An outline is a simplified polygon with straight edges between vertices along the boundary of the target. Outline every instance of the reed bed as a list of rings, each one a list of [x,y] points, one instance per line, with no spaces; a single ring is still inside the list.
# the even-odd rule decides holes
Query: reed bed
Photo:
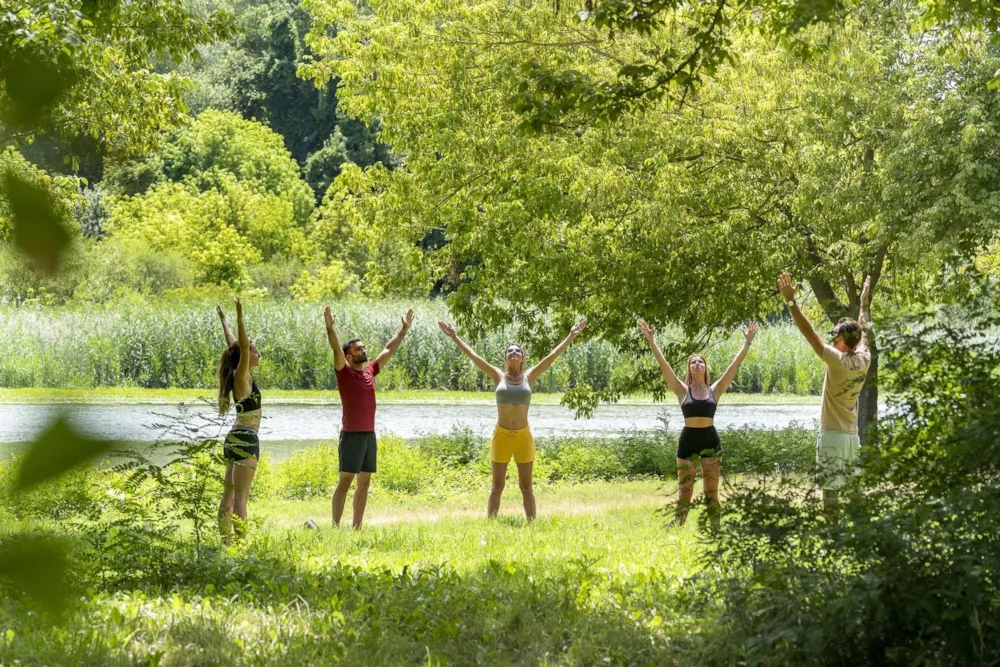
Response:
[[[113,307],[75,306],[56,308],[0,306],[0,387],[73,387],[207,388],[214,384],[223,338],[213,305],[160,301],[143,303],[117,303]],[[262,386],[284,389],[330,389],[336,386],[331,352],[327,344],[320,305],[295,302],[261,302],[248,305],[248,328],[263,356],[256,375]],[[403,346],[378,380],[381,389],[424,389],[466,391],[489,391],[489,382],[437,328],[436,321],[449,316],[442,302],[425,302],[417,305],[417,318]],[[780,324],[763,327],[733,386],[736,392],[815,394],[821,389],[824,368],[792,325]],[[631,372],[637,364],[653,364],[650,354],[637,359],[621,353],[605,340],[587,340],[570,348],[535,389],[544,392],[560,392],[585,383],[596,389],[606,388],[614,375]],[[362,338],[375,353],[394,333],[407,304],[401,302],[344,302],[335,306],[339,333]],[[718,339],[704,350],[714,374],[722,373],[741,344],[740,333]],[[499,365],[512,333],[503,329],[473,343],[483,356]],[[528,349],[529,363],[546,351]]]

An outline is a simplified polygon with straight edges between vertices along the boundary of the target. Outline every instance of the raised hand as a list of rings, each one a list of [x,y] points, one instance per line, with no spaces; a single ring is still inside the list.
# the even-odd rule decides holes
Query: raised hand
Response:
[[[455,330],[453,326],[443,321],[438,322],[439,327],[444,334],[450,338],[454,339],[457,335]]]
[[[219,317],[224,323],[225,320],[225,316],[224,312],[219,304],[217,302],[216,306],[216,310]]]
[[[324,318],[326,325],[328,329],[332,329],[334,326],[334,317],[332,313],[329,304],[324,309]]]
[[[798,291],[798,285],[794,284],[789,273],[785,271],[778,279],[778,287],[779,291],[786,302],[794,299]]]
[[[756,322],[751,322],[748,327],[743,333],[745,339],[747,344],[751,344],[754,339],[756,335],[758,330],[758,326]]]
[[[866,277],[860,297],[860,303],[863,308],[868,306],[870,302],[871,278],[870,275]]]
[[[242,312],[242,306],[241,301],[239,297],[234,297],[233,300],[238,314]]]
[[[653,327],[646,322],[645,319],[638,319],[638,323],[640,330],[644,337],[648,340],[652,340],[654,336],[655,331]]]
[[[571,328],[571,333],[574,337],[579,335],[587,326],[587,319],[583,318],[576,324]]]
[[[406,314],[402,319],[402,325],[404,329],[408,329],[412,324],[414,317],[414,311],[410,307]]]

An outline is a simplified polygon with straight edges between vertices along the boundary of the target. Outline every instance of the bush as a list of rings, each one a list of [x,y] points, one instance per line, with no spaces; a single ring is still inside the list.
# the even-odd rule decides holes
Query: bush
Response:
[[[556,441],[543,442],[539,448],[539,459],[542,467],[546,469],[548,479],[553,482],[565,481],[580,482],[599,480],[609,480],[626,477],[627,470],[617,455],[616,449],[611,442],[591,441],[576,439],[561,439]]]
[[[721,574],[717,584],[726,618],[706,648],[716,664],[909,665],[988,665],[1000,660],[1000,474],[1000,342],[993,333],[999,318],[978,313],[942,312],[941,316],[902,322],[882,336],[888,388],[895,397],[869,444],[863,449],[863,476],[843,491],[839,524],[823,520],[816,492],[794,479],[775,479],[738,492],[723,505],[726,515],[714,549],[705,557]]]
[[[274,487],[278,496],[288,499],[304,499],[331,495],[339,480],[339,465],[337,445],[333,443],[326,443],[297,452],[291,457],[275,467],[274,476]]]
[[[372,488],[376,491],[383,488],[390,491],[408,494],[416,494],[428,487],[431,483],[434,477],[444,474],[439,465],[427,457],[421,455],[419,448],[409,444],[396,436],[383,436],[378,439],[378,473],[372,476]]]
[[[460,426],[455,428],[447,435],[432,435],[424,436],[418,439],[416,445],[422,454],[436,458],[447,466],[465,466],[481,459],[488,453],[489,444],[487,440],[476,434],[471,427]]]

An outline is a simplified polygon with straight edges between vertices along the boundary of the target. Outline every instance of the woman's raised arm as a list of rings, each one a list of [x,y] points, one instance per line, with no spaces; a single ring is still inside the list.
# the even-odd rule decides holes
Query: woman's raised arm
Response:
[[[687,390],[687,386],[679,379],[660,349],[656,343],[654,337],[655,330],[644,319],[639,319],[638,323],[641,332],[646,339],[651,348],[655,358],[660,367],[662,376],[668,386],[679,400],[684,400]]]
[[[718,400],[728,389],[733,381],[756,335],[758,328],[756,322],[751,322],[744,334],[745,341],[724,374],[713,384],[712,389],[714,397]]]
[[[500,369],[490,364],[480,356],[466,343],[459,337],[453,326],[440,320],[439,327],[445,335],[453,341],[459,348],[474,364],[478,368],[489,376],[495,383],[499,383],[503,373]]]

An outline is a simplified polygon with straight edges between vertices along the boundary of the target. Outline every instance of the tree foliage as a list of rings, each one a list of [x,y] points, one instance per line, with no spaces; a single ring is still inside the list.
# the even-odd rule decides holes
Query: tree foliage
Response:
[[[555,0],[551,10],[579,20],[595,36],[588,38],[595,44],[611,43],[629,36],[657,36],[651,47],[616,61],[616,67],[599,73],[571,62],[553,63],[527,53],[519,66],[520,84],[512,102],[523,118],[523,126],[536,130],[616,120],[625,114],[644,111],[664,100],[680,106],[720,69],[738,62],[744,54],[740,51],[738,34],[756,33],[796,54],[820,59],[828,55],[827,43],[813,41],[810,29],[818,25],[835,27],[862,20],[885,4],[863,0],[744,0],[654,0],[639,3],[598,0],[563,2]],[[929,33],[944,51],[962,52],[965,31],[971,27],[994,34],[1000,23],[1000,11],[994,3],[959,0],[916,0],[906,18],[909,31]],[[990,80],[990,87],[1000,84],[1000,76]]]
[[[785,268],[807,280],[826,319],[856,314],[862,277],[873,274],[878,298],[894,303],[911,298],[912,275],[927,275],[932,260],[981,243],[995,225],[993,181],[999,163],[990,138],[998,128],[993,97],[986,87],[998,62],[989,40],[970,33],[966,46],[974,56],[953,63],[920,35],[910,35],[906,2],[850,19],[843,28],[813,27],[806,36],[833,54],[827,60],[803,59],[753,32],[732,37],[737,65],[721,70],[680,108],[665,100],[611,124],[560,127],[542,135],[523,131],[522,119],[510,102],[523,88],[517,64],[527,58],[602,74],[654,47],[664,33],[623,34],[611,43],[575,19],[536,5],[514,13],[502,2],[407,3],[383,0],[366,11],[347,3],[315,3],[311,45],[323,58],[309,70],[317,76],[340,76],[341,106],[363,119],[384,118],[383,136],[406,157],[406,169],[346,174],[332,187],[352,202],[356,224],[377,237],[400,244],[403,262],[421,269],[427,283],[466,265],[453,304],[464,325],[482,330],[515,318],[527,334],[542,337],[565,326],[575,313],[587,313],[593,330],[637,351],[634,319],[641,315],[658,324],[676,321],[691,337],[776,310],[774,279]],[[424,251],[417,243],[438,229],[446,242]],[[340,28],[332,39],[321,30],[335,22]]]

